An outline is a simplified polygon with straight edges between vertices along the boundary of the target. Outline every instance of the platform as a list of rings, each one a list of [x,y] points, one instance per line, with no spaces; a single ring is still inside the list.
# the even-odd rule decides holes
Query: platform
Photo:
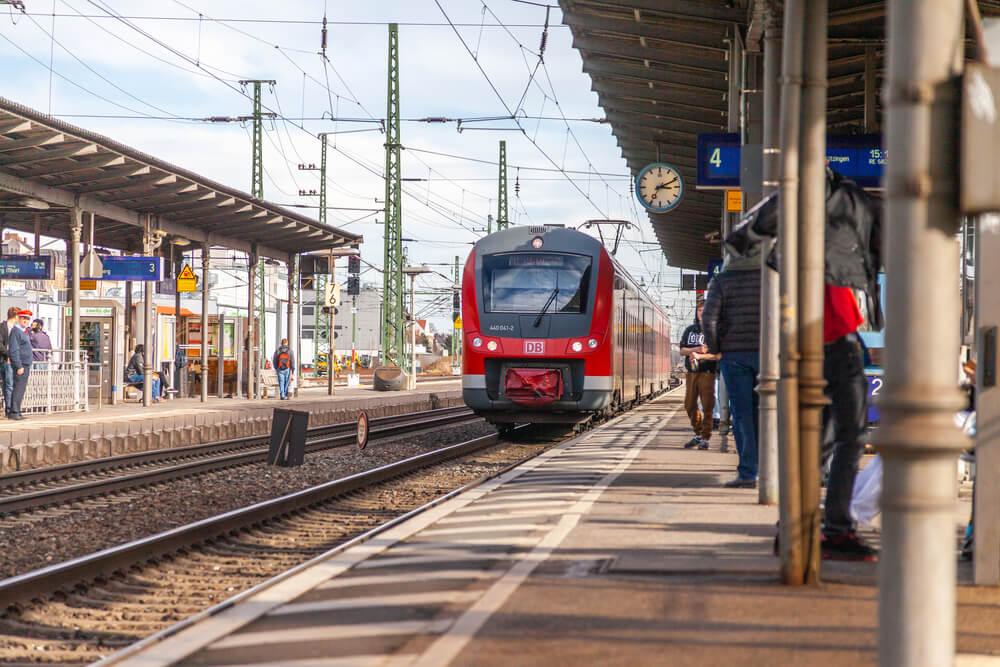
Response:
[[[823,585],[793,588],[778,585],[778,559],[771,554],[778,508],[757,505],[757,490],[722,488],[721,483],[735,476],[736,454],[719,452],[714,437],[711,451],[683,450],[690,435],[680,393],[675,391],[480,486],[453,497],[363,542],[325,555],[192,622],[99,664],[123,665],[238,665],[299,667],[349,665],[698,665],[855,665],[876,663],[877,615],[876,563],[823,563]],[[1000,638],[1000,590],[961,585],[958,590],[958,665],[999,665]],[[968,518],[957,511],[956,524]]]
[[[211,442],[216,440],[269,433],[272,413],[275,406],[310,411],[310,426],[323,425],[356,419],[362,410],[375,417],[463,404],[459,378],[421,382],[413,392],[375,392],[370,386],[355,388],[337,387],[334,397],[327,396],[326,387],[302,388],[297,398],[282,402],[276,398],[259,400],[211,398],[203,404],[199,398],[163,400],[146,408],[140,403],[125,403],[112,406],[93,406],[90,412],[31,416],[22,421],[0,419],[0,473],[141,451]]]

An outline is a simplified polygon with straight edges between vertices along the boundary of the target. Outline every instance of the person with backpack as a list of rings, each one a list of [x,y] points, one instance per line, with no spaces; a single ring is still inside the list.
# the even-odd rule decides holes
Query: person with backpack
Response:
[[[280,400],[288,400],[288,389],[290,381],[294,379],[291,374],[294,366],[294,357],[289,347],[287,338],[282,338],[280,344],[272,358],[272,366],[276,371],[278,382]]]

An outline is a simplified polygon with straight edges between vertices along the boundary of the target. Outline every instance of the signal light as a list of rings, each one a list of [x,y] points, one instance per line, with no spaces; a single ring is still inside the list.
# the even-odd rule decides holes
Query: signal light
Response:
[[[594,338],[590,338],[587,342],[589,348],[594,349],[598,347],[599,341]]]
[[[572,351],[577,352],[581,352],[583,349],[583,344],[579,341],[573,341],[571,345],[571,347]]]
[[[487,344],[487,349],[490,351],[496,351],[498,347],[498,345],[496,341],[491,340]]]
[[[472,346],[478,348],[482,346],[482,340],[481,338],[477,336],[472,339]]]

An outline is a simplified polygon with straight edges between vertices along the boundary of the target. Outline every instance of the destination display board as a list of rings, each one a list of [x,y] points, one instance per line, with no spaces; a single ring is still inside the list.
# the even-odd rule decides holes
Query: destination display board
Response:
[[[51,256],[21,255],[0,255],[0,279],[37,280],[52,280]]]
[[[829,135],[827,139],[827,157],[830,167],[864,188],[873,189],[880,188],[886,159],[886,151],[881,148],[881,135]],[[741,159],[740,135],[736,133],[699,134],[697,144],[697,174],[696,189],[727,189],[740,187]]]
[[[103,256],[102,260],[103,268],[102,280],[123,281],[160,281],[163,277],[163,260],[159,257],[117,256]]]

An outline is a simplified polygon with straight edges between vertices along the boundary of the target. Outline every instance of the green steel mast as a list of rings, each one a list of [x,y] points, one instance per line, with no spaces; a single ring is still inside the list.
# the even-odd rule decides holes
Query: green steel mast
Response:
[[[398,25],[392,22],[389,26],[388,45],[388,68],[386,134],[384,265],[382,338],[381,345],[381,364],[386,365],[396,362],[400,367],[404,367],[403,278],[402,270],[403,266],[401,222],[401,177]]]
[[[498,200],[497,231],[501,231],[507,229],[509,225],[508,212],[507,164],[506,151],[506,142],[502,139],[499,143],[499,187]]]
[[[241,85],[245,86],[249,84],[253,84],[253,113],[250,119],[252,123],[252,177],[251,192],[252,196],[258,199],[263,199],[263,166],[262,143],[262,107],[261,88],[264,83],[274,86],[275,80],[240,80]],[[259,363],[263,368],[267,348],[265,340],[266,326],[266,315],[265,262],[260,258],[257,267],[258,283],[250,287],[256,291],[255,300],[258,310],[260,348]],[[269,116],[274,117],[272,112]]]
[[[324,312],[326,286],[329,279],[326,273],[314,276],[315,302],[314,314],[315,318],[314,341],[314,368],[318,368],[317,363],[320,354],[327,354],[327,373],[333,372],[333,360],[329,358],[331,343],[329,339],[330,331],[330,315],[329,311]],[[327,205],[326,182],[327,156],[327,133],[321,133],[317,135],[321,141],[320,181],[319,196],[319,220],[322,225],[327,225]]]

